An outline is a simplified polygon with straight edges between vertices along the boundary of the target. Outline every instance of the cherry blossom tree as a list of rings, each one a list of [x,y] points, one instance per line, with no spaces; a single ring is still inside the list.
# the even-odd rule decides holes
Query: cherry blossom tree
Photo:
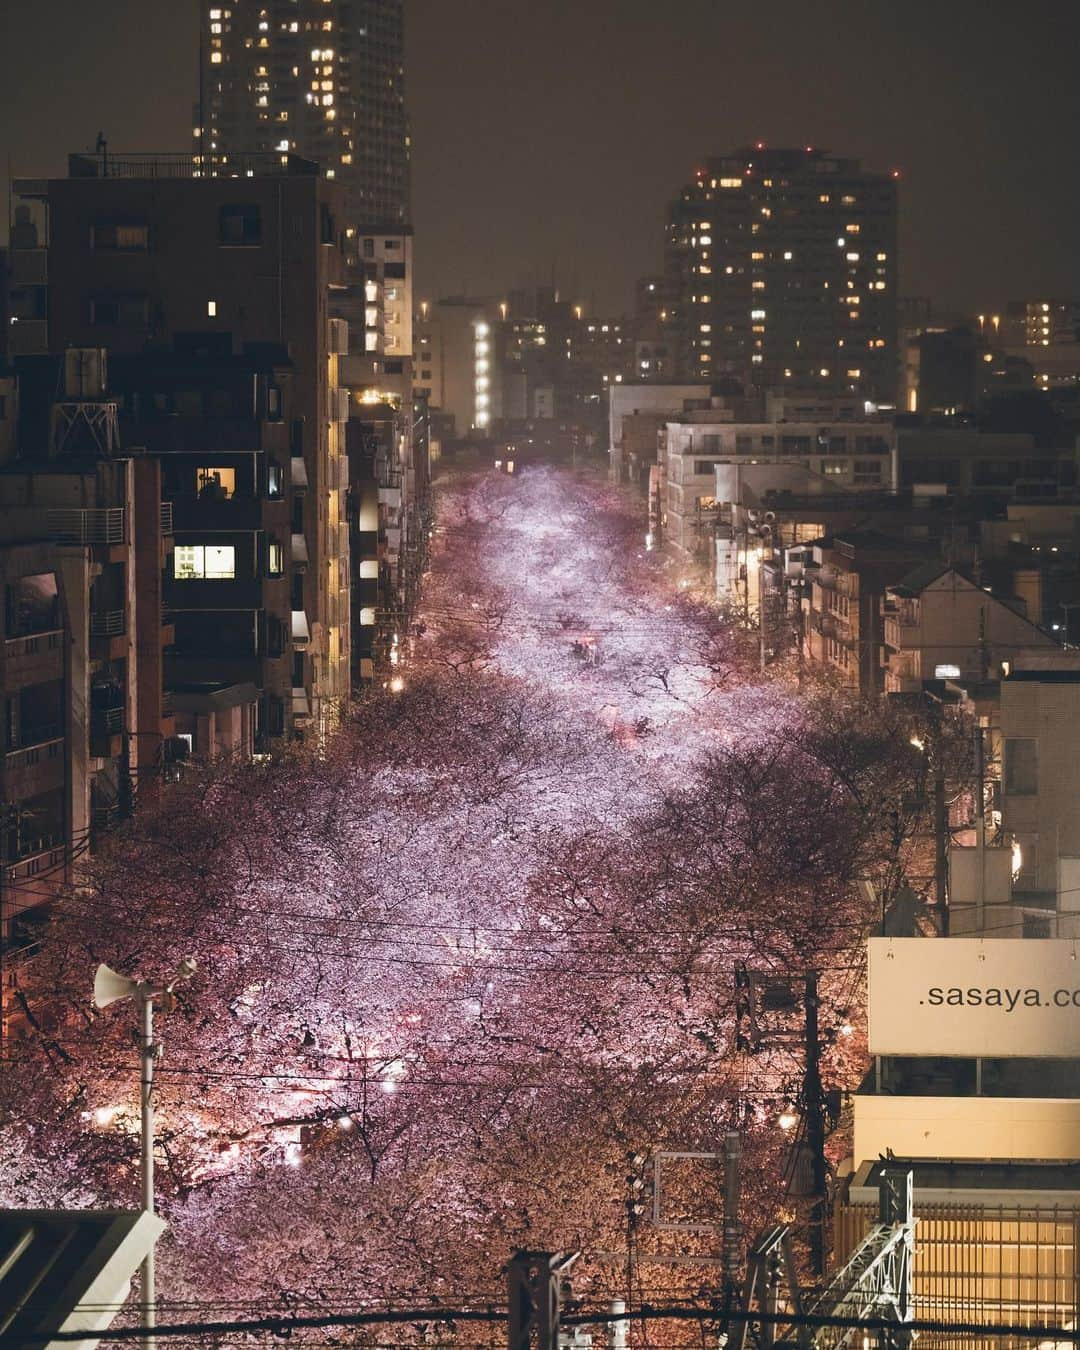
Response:
[[[596,1297],[625,1293],[625,1263],[596,1254],[635,1251],[641,1288],[686,1293],[707,1280],[700,1269],[647,1264],[681,1241],[704,1255],[709,1242],[627,1225],[626,1156],[665,1149],[720,1152],[728,1129],[744,1133],[747,1228],[769,1219],[784,1200],[788,1145],[777,1117],[793,1096],[800,1066],[787,1051],[748,1059],[735,1044],[734,973],[739,960],[781,972],[821,971],[827,1028],[854,1027],[827,1047],[829,1081],[853,1087],[861,1070],[861,945],[871,921],[859,879],[893,876],[919,826],[911,779],[924,771],[902,719],[895,724],[826,692],[802,699],[789,684],[754,677],[744,643],[700,603],[679,595],[664,560],[640,547],[637,525],[613,489],[540,468],[521,477],[465,475],[444,485],[432,573],[399,680],[360,699],[331,741],[251,765],[222,759],[190,766],[179,784],[146,805],[58,904],[43,955],[28,969],[23,1034],[0,1086],[0,1182],[6,1204],[134,1204],[137,1191],[137,1059],[124,1010],[92,1013],[89,994],[96,962],[156,978],[192,953],[200,970],[160,1025],[167,1051],[158,1071],[160,1201],[171,1228],[160,1264],[164,1304],[327,1310],[368,1301],[501,1300],[501,1267],[513,1247],[580,1247],[592,1255],[582,1278]],[[899,843],[891,804],[907,812]]]

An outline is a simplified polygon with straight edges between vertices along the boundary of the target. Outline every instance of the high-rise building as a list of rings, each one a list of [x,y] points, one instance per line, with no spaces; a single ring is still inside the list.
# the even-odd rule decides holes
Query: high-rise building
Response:
[[[39,278],[25,287],[28,318],[12,327],[13,352],[62,354],[67,348],[106,349],[120,358],[172,351],[192,357],[183,373],[162,360],[142,379],[130,364],[124,420],[146,452],[168,458],[170,487],[182,504],[168,593],[181,616],[176,637],[188,651],[214,659],[213,678],[258,680],[262,692],[261,736],[323,731],[350,693],[350,557],[345,439],[350,397],[338,374],[348,346],[347,324],[331,316],[331,294],[344,277],[341,189],[319,176],[317,166],[298,157],[249,156],[250,176],[194,177],[188,156],[72,158],[68,179],[15,181],[15,197],[27,214],[17,250],[20,274]],[[290,392],[285,404],[275,369],[286,367]],[[275,620],[287,613],[290,630],[279,639]],[[194,367],[208,361],[209,376]]]
[[[313,160],[344,186],[347,222],[355,228],[402,226],[409,220],[410,140],[404,90],[404,0],[200,0],[202,16],[200,102],[196,111],[195,148],[209,175],[228,174],[236,157],[251,152],[296,153]]]
[[[894,175],[870,173],[856,160],[839,158],[814,148],[768,150],[759,145],[707,160],[669,207],[665,263],[669,330],[680,377],[729,377],[757,389],[796,389],[823,394],[855,394],[877,402],[893,403],[896,389],[897,186]]]

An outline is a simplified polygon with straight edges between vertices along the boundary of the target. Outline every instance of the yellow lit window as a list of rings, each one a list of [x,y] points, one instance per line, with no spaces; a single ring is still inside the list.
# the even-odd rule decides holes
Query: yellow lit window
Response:
[[[857,223],[850,223],[845,226],[846,232],[854,234],[860,233],[862,227]]]
[[[211,53],[211,63],[216,64],[220,64],[222,61],[222,52],[216,51]]]
[[[855,196],[851,195],[845,195],[841,198],[842,204],[849,205],[855,204],[856,200]]]
[[[751,256],[752,260],[757,261],[763,261],[765,256],[763,252],[752,252]]]
[[[847,376],[850,378],[857,378],[861,377],[861,370],[857,368],[847,370]]]
[[[719,184],[721,188],[738,188],[742,186],[742,178],[732,178],[728,177],[719,179]]]
[[[848,252],[844,255],[847,261],[852,262],[859,261],[861,255],[857,252]]]
[[[762,280],[754,280],[751,284],[752,290],[765,290],[766,283]]]
[[[821,194],[819,197],[819,202],[825,204],[829,203],[831,200],[830,194]],[[790,372],[785,372],[786,374],[790,374]]]

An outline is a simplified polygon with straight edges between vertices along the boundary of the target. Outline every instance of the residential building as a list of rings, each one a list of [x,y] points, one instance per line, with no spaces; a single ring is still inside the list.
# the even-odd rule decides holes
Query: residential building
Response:
[[[895,491],[898,486],[897,440],[892,426],[884,420],[849,420],[851,407],[831,405],[789,405],[785,400],[768,406],[775,420],[750,422],[735,418],[735,409],[717,407],[689,410],[666,426],[663,439],[665,493],[665,538],[676,550],[693,555],[710,552],[717,512],[730,514],[731,504],[743,506],[778,495],[862,491]],[[792,411],[815,420],[786,420]]]
[[[669,206],[665,261],[666,303],[678,376],[730,376],[748,388],[797,388],[823,393],[851,392],[876,403],[893,404],[896,394],[897,183],[895,175],[870,173],[857,160],[837,157],[818,149],[768,149],[758,145],[708,159]]]
[[[960,496],[975,495],[995,496],[1003,499],[1051,501],[1072,492],[1077,483],[1077,444],[1046,448],[1038,446],[1033,435],[1026,433],[992,433],[954,425],[921,424],[898,418],[897,439],[901,473],[900,485],[918,490],[933,485]]]
[[[1058,643],[1014,607],[991,593],[942,560],[926,561],[888,588],[882,601],[883,637],[882,664],[885,668],[885,692],[891,694],[921,693],[928,681],[951,680],[976,683],[999,679],[1021,653],[1033,649],[1056,650]]]
[[[642,487],[650,466],[657,460],[657,434],[666,422],[684,411],[688,405],[711,407],[711,387],[707,380],[679,384],[631,381],[617,383],[608,387],[608,438],[609,474],[613,482],[636,482]],[[640,423],[633,421],[628,431],[628,421],[641,417],[649,420],[648,430],[643,431]],[[647,453],[650,433],[652,437],[651,453]],[[628,434],[634,444],[626,445]]]
[[[125,453],[118,444],[116,404],[106,395],[104,352],[72,349],[61,358],[43,357],[24,364],[18,444],[0,470],[0,561],[5,595],[0,685],[5,703],[4,753],[0,765],[5,816],[0,842],[0,939],[4,954],[4,1012],[21,959],[33,951],[57,888],[72,881],[74,860],[140,798],[150,795],[178,755],[173,715],[164,682],[164,653],[174,636],[162,607],[161,575],[172,548],[172,504],[162,499],[160,466],[154,459]]]
[[[163,490],[172,507],[176,544],[164,578],[164,598],[174,636],[166,655],[165,676],[176,716],[176,733],[194,754],[207,756],[226,751],[247,755],[268,749],[308,714],[302,673],[305,659],[303,576],[310,562],[303,519],[308,480],[292,412],[292,364],[283,347],[256,346],[234,356],[226,344],[198,338],[177,341],[174,351],[114,357],[109,366],[110,391],[118,406],[120,441],[133,454],[152,456],[161,466]]]
[[[107,346],[113,355],[139,354],[152,347],[167,351],[181,335],[195,335],[209,351],[240,354],[253,344],[276,343],[291,359],[292,410],[290,460],[302,459],[307,483],[299,507],[308,562],[290,564],[294,604],[292,626],[294,684],[287,731],[299,735],[328,728],[350,691],[349,538],[343,507],[346,485],[343,426],[348,417],[349,394],[339,381],[338,362],[349,343],[342,321],[331,322],[332,291],[345,277],[341,190],[318,175],[317,166],[291,155],[249,160],[243,177],[198,177],[189,157],[72,156],[67,179],[16,181],[15,198],[31,212],[20,237],[30,254],[41,257],[41,307],[49,319],[15,327],[24,351]],[[258,452],[258,416],[244,417],[249,441],[236,449]]]
[[[887,589],[926,558],[926,542],[898,539],[871,530],[853,529],[815,543],[799,584],[801,599],[801,642],[803,659],[827,669],[846,687],[867,694],[882,692],[884,682],[879,658],[883,634],[882,602]]]
[[[268,7],[260,0],[201,0],[200,94],[195,129],[195,155],[202,174],[230,176],[247,154],[297,154],[322,165],[325,173],[344,186],[344,220],[354,229],[404,227],[410,219],[410,133],[405,101],[404,0],[296,0]]]

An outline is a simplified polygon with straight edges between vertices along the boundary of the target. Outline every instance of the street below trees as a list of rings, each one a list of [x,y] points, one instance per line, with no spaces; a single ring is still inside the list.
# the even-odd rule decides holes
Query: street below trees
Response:
[[[856,878],[895,879],[914,757],[905,726],[826,690],[799,694],[791,681],[756,674],[752,640],[691,596],[676,565],[645,548],[641,513],[602,480],[541,466],[517,475],[466,473],[444,476],[422,611],[385,683],[355,704],[328,746],[298,748],[265,764],[193,763],[182,782],[147,802],[64,900],[21,992],[29,1023],[2,1083],[1,1187],[5,1204],[131,1204],[137,1188],[137,1061],[123,1015],[89,1013],[94,963],[157,976],[191,953],[200,965],[172,1014],[160,1018],[158,1197],[171,1228],[160,1253],[161,1321],[170,1313],[355,1308],[367,1301],[502,1300],[501,1269],[513,1247],[584,1249],[583,1293],[638,1299],[696,1290],[712,1278],[700,1268],[649,1265],[650,1254],[714,1250],[716,1237],[627,1226],[627,1157],[663,1149],[722,1153],[725,1131],[741,1130],[746,1163],[744,1224],[751,1230],[789,1203],[785,1166],[791,1139],[778,1122],[799,1096],[800,1055],[789,1047],[747,1056],[735,1048],[735,963],[783,975],[820,971],[826,1081],[851,1088],[861,1074],[864,908]],[[718,1222],[716,1175],[705,1170],[678,1192],[684,1218]]]

